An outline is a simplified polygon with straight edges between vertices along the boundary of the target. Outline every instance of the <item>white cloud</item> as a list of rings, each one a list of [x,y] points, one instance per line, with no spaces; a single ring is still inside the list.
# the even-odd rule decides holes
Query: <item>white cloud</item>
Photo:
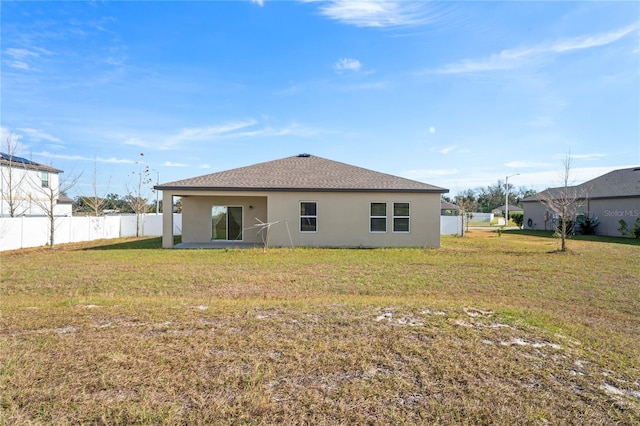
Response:
[[[13,57],[15,59],[24,59],[31,56],[38,56],[38,54],[34,52],[24,49],[11,48],[7,48],[6,50],[5,48],[5,53],[9,56]]]
[[[547,127],[553,124],[555,120],[551,117],[545,116],[536,116],[527,122],[528,125],[534,127]]]
[[[456,148],[457,148],[457,145],[451,145],[442,149],[438,150],[438,152],[444,155],[448,154]]]
[[[215,126],[195,127],[186,128],[179,130],[176,134],[165,136],[149,135],[142,137],[131,137],[124,140],[123,144],[141,147],[146,149],[169,150],[177,149],[191,142],[210,142],[229,139],[242,138],[288,136],[309,137],[318,134],[318,130],[293,123],[285,126],[275,127],[265,124],[260,124],[256,119],[250,119],[243,121],[238,121],[230,122]]]
[[[188,165],[183,163],[174,163],[170,161],[167,161],[162,164],[162,165],[168,167],[188,167]]]
[[[320,8],[321,14],[331,19],[339,21],[343,23],[360,27],[402,27],[422,25],[431,21],[426,12],[426,2],[363,0],[359,1],[347,0],[332,0],[324,3]]]
[[[333,65],[333,69],[337,72],[340,73],[345,70],[352,71],[359,71],[362,65],[359,60],[350,58],[341,58]]]
[[[548,167],[552,165],[549,163],[544,162],[522,161],[511,161],[506,163],[505,162],[505,167],[512,168],[533,168]]]
[[[477,60],[473,59],[447,65],[434,72],[445,74],[468,73],[515,69],[553,54],[560,54],[572,51],[604,46],[615,42],[630,34],[638,29],[638,22],[624,28],[606,33],[589,36],[583,36],[557,41],[551,43],[528,47],[509,49],[504,50],[487,58]]]
[[[573,160],[592,160],[602,158],[607,156],[607,154],[601,153],[593,153],[591,154],[569,154],[569,157]],[[564,160],[567,156],[567,154],[558,154],[553,157],[557,159]]]
[[[13,60],[8,60],[8,64],[13,68],[25,70],[30,70],[31,66],[28,61],[31,59],[39,57],[42,54],[50,54],[50,52],[45,49],[37,48],[30,50],[19,48],[6,48],[5,51],[6,56]]]
[[[20,128],[18,130],[26,134],[29,138],[39,140],[46,140],[54,142],[60,142],[62,141],[58,138],[36,129],[28,128]]]
[[[428,128],[430,134],[434,134],[436,131],[435,127],[431,126],[430,128],[429,126],[429,130]]]
[[[257,4],[261,7],[264,6],[264,0],[251,0],[252,3]]]
[[[251,119],[245,121],[233,122],[218,126],[214,126],[194,128],[188,128],[184,129],[177,135],[173,139],[177,141],[194,141],[214,139],[222,135],[228,134],[249,127],[254,126],[258,121]]]
[[[417,169],[413,170],[408,170],[400,174],[408,179],[419,180],[427,180],[435,178],[439,178],[447,176],[453,176],[459,173],[458,169]]]
[[[102,163],[121,164],[131,164],[135,162],[128,159],[121,159],[114,157],[107,158],[97,157],[87,157],[79,155],[56,154],[45,151],[41,152],[35,153],[35,155],[43,157],[51,158],[74,161],[86,161]]]

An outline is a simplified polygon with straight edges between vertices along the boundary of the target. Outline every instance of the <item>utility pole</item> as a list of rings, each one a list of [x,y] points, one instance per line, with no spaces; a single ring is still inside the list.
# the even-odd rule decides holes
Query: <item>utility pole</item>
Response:
[[[156,188],[155,190],[156,194],[156,215],[160,214],[159,213],[159,192]],[[157,170],[153,169],[150,169],[155,172],[156,172],[157,176],[156,182],[156,186],[160,185],[159,184],[159,173]]]
[[[511,177],[519,175],[519,173],[514,174],[506,176],[505,181],[505,226],[509,225],[508,224],[509,216],[508,210],[509,212],[509,192],[508,181],[509,177]]]

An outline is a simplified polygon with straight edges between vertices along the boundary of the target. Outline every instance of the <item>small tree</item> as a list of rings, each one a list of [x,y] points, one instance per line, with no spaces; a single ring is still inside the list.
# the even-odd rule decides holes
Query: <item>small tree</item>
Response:
[[[626,237],[629,233],[628,225],[625,220],[621,219],[618,221],[619,225],[618,230],[621,235],[621,236]]]
[[[631,231],[631,235],[633,238],[640,239],[640,218],[637,218],[634,223],[634,227]]]
[[[35,197],[32,202],[38,206],[42,210],[49,221],[49,244],[50,248],[54,248],[56,223],[55,225],[56,212],[55,209],[61,196],[66,196],[66,194],[78,181],[81,175],[70,175],[65,179],[59,179],[57,186],[51,182],[44,187],[43,188],[40,181],[34,181],[34,187],[40,187],[39,191],[44,197]]]
[[[101,215],[103,211],[105,205],[107,201],[106,197],[100,197],[98,193],[97,172],[97,162],[94,158],[93,183],[92,181],[93,192],[92,196],[86,197],[82,197],[83,204],[87,206],[90,210],[93,215],[97,217]]]
[[[9,216],[12,217],[18,216],[24,213],[27,209],[22,207],[25,195],[19,192],[27,175],[26,165],[20,161],[16,161],[16,154],[19,147],[18,139],[12,133],[8,133],[4,140],[3,149],[6,156],[3,160],[5,167],[1,168],[2,174],[0,177],[1,181],[0,184],[2,200],[7,203]]]
[[[148,212],[149,210],[148,202],[150,191],[149,185],[153,182],[150,176],[150,169],[148,165],[143,163],[144,153],[140,153],[140,159],[135,162],[137,170],[131,173],[131,181],[126,185],[127,193],[125,198],[128,204],[136,215],[136,236],[140,235],[140,228],[141,224],[140,215]]]
[[[524,215],[522,213],[516,212],[517,213],[512,213],[509,215],[512,221],[521,229],[522,229],[524,219]]]
[[[571,158],[568,154],[563,161],[563,169],[561,170],[560,175],[563,185],[557,188],[547,190],[540,193],[540,200],[550,211],[558,215],[559,219],[558,233],[561,240],[561,252],[567,251],[566,242],[567,238],[573,230],[572,229],[573,221],[584,197],[580,195],[575,187],[570,185],[571,181]]]
[[[592,217],[581,215],[576,220],[578,228],[580,234],[585,235],[594,235],[600,223],[598,217]]]
[[[464,236],[465,229],[465,225],[468,232],[468,224],[473,215],[472,213],[477,206],[477,203],[474,191],[472,190],[467,190],[462,192],[455,197],[456,204],[459,208],[459,213],[462,219],[462,225],[461,236]]]

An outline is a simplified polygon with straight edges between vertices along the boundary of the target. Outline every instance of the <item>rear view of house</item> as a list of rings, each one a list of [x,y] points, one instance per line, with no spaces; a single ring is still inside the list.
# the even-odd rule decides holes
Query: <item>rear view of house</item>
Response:
[[[269,228],[269,244],[276,246],[336,247],[440,247],[440,197],[447,189],[306,154],[159,185],[155,189],[163,191],[163,205],[173,205],[175,196],[182,199],[182,243],[204,243],[239,241],[250,243],[262,243],[265,237],[264,224],[273,224]],[[173,217],[170,210],[166,208],[163,219],[163,248],[173,247]]]
[[[569,188],[575,196],[578,214],[598,219],[599,223],[596,229],[596,233],[602,235],[619,236],[620,221],[624,221],[631,229],[640,216],[640,167],[616,170],[576,186]],[[556,229],[559,218],[545,206],[542,200],[553,199],[555,195],[563,192],[564,188],[551,188],[521,200],[524,207],[524,227],[528,229],[549,230]]]

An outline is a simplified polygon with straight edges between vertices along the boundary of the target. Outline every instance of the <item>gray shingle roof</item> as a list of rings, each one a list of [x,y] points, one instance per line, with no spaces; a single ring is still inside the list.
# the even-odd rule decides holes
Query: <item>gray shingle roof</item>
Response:
[[[366,169],[314,156],[304,154],[272,161],[158,185],[155,189],[162,190],[224,190],[301,191],[330,192],[337,191],[376,192],[388,191],[397,192],[425,192],[446,193],[447,189],[424,183]]]
[[[591,199],[604,198],[635,197],[640,197],[640,167],[634,167],[630,168],[615,170],[586,182],[572,187],[578,196]],[[536,194],[528,197],[522,200],[522,202],[534,202],[546,198],[555,193],[560,193],[562,188],[550,188]]]

